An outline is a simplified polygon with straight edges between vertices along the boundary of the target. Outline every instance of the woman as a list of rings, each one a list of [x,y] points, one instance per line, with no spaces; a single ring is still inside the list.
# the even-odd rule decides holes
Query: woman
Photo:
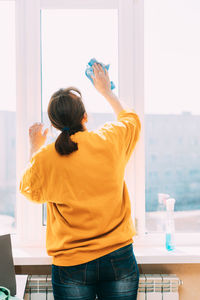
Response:
[[[52,125],[57,129],[62,131],[54,143],[44,146],[47,130],[41,134],[42,124],[35,123],[29,130],[31,149],[31,160],[24,172],[20,184],[20,192],[30,200],[39,203],[47,203],[47,225],[46,240],[47,254],[53,257],[52,270],[52,281],[54,297],[56,300],[67,299],[95,299],[97,294],[99,299],[136,299],[138,286],[139,272],[132,245],[135,232],[131,217],[131,208],[129,196],[124,179],[125,167],[132,153],[138,139],[141,126],[139,118],[134,110],[124,108],[117,97],[111,91],[108,73],[102,69],[101,64],[95,64],[93,68],[94,72],[93,81],[96,88],[105,98],[109,102],[117,116],[117,121],[107,122],[101,127],[96,130],[88,131],[85,125],[87,121],[87,115],[79,90],[71,88],[62,89],[53,94],[48,105],[48,115]]]

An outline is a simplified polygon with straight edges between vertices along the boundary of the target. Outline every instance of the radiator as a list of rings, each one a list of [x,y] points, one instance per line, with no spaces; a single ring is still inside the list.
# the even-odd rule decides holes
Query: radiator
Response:
[[[176,275],[172,274],[140,274],[137,300],[179,300],[178,289],[179,285],[183,283]],[[51,280],[51,275],[29,275],[26,287],[25,296],[24,300],[54,300],[53,296]]]
[[[178,300],[179,298],[178,288],[183,282],[174,274],[141,274],[139,280],[139,284],[137,300]]]
[[[25,300],[54,300],[52,289],[51,279],[51,275],[29,275],[28,278],[25,293]]]

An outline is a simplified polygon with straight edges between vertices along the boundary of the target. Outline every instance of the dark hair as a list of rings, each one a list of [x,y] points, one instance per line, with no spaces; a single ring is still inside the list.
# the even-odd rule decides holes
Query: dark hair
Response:
[[[78,150],[78,144],[69,137],[76,132],[81,131],[85,131],[81,122],[84,116],[85,110],[84,104],[83,104],[81,92],[77,88],[71,87],[66,89],[60,89],[52,95],[48,105],[48,116],[53,126],[57,129],[61,130],[65,127],[69,127],[69,131],[65,130],[60,133],[55,142],[55,148],[57,152],[61,155],[66,155]]]

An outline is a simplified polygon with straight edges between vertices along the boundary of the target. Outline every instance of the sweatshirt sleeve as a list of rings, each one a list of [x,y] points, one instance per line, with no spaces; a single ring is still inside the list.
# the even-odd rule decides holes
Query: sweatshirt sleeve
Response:
[[[46,202],[44,197],[43,196],[43,184],[42,175],[40,171],[39,164],[38,153],[36,152],[32,157],[25,169],[23,170],[20,182],[19,191],[28,199],[34,202],[38,203],[42,203]]]
[[[123,109],[117,116],[117,121],[109,122],[106,123],[102,128],[102,130],[108,139],[112,140],[114,147],[118,149],[120,154],[124,154],[126,163],[128,162],[139,138],[140,133],[141,129],[141,123],[139,117],[133,109]]]

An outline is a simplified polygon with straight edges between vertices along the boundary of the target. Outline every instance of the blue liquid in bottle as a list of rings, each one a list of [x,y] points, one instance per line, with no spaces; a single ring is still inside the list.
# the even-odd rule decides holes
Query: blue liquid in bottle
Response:
[[[173,235],[172,237],[172,233],[166,233],[166,249],[169,251],[171,251],[175,249]]]

